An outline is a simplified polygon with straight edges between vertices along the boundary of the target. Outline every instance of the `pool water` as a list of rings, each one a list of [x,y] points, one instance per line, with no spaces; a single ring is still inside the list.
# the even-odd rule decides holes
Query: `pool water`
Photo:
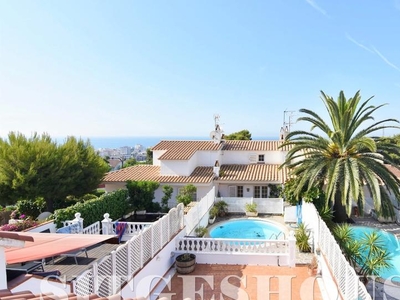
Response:
[[[373,231],[377,231],[382,238],[385,242],[386,249],[391,255],[391,260],[392,268],[382,270],[380,275],[383,279],[387,279],[391,277],[392,281],[400,282],[400,243],[396,236],[391,233],[382,230],[378,230],[373,228],[361,226],[352,227],[355,239],[359,239],[365,234],[369,234],[373,232]]]
[[[218,238],[241,239],[284,239],[284,235],[281,229],[275,225],[269,222],[260,220],[239,219],[237,220],[230,220],[219,223],[210,230],[209,234],[211,238]]]

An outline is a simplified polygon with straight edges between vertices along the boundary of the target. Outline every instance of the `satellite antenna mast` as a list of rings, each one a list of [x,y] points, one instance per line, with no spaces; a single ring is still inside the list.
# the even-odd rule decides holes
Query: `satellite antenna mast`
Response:
[[[284,109],[283,122],[283,126],[281,127],[280,136],[280,140],[284,140],[289,132],[290,132],[291,126],[293,124],[292,119],[294,112],[295,111],[290,111],[286,109],[285,111]],[[285,120],[289,119],[288,120],[288,121]]]
[[[215,126],[213,131],[210,132],[210,137],[215,143],[219,144],[222,140],[224,135],[223,136],[223,131],[221,127],[219,122],[220,116],[217,114],[215,114],[214,117]]]
[[[288,133],[289,131],[290,133],[291,125],[295,123],[292,120],[292,119],[294,115],[295,111],[290,111],[286,109],[284,112],[284,114],[283,127],[287,127],[288,129]],[[286,122],[286,117],[288,120],[288,122]]]

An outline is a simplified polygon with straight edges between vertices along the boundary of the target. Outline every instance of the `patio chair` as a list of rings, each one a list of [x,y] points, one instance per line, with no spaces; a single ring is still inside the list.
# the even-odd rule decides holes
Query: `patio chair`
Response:
[[[88,257],[87,250],[86,248],[82,248],[80,249],[64,253],[59,255],[61,257],[65,257],[65,258],[69,257],[73,257],[75,261],[76,264],[78,265],[77,257],[82,253],[85,253],[87,259]]]
[[[33,271],[38,270],[42,270],[40,271],[44,272],[44,260],[40,260],[42,261],[32,261],[24,263],[18,264],[11,264],[6,266],[6,270],[11,271],[21,272],[30,273]]]
[[[36,275],[44,277],[59,277],[61,274],[62,273],[58,270],[53,270],[55,271],[39,272],[35,271],[30,274],[35,275]]]

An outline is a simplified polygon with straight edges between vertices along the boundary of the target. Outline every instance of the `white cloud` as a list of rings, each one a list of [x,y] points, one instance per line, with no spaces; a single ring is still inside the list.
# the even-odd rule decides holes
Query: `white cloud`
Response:
[[[347,33],[346,34],[346,38],[353,43],[358,46],[371,53],[375,53],[375,51],[364,45],[355,40]]]
[[[326,16],[328,16],[327,12],[323,9],[317,4],[316,3],[314,0],[307,0],[305,1],[315,9],[321,13],[322,14]]]
[[[374,47],[372,47],[372,49],[385,63],[398,71],[400,71],[400,68],[394,64],[392,63],[382,54]]]
[[[374,46],[368,47],[362,44],[354,39],[347,33],[346,34],[346,38],[353,43],[363,49],[371,53],[378,55],[386,64],[400,72],[400,68],[396,65],[391,62],[381,53],[377,50]]]

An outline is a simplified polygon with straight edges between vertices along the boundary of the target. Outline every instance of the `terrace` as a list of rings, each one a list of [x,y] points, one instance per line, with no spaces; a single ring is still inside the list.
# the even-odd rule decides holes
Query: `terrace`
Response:
[[[212,191],[194,206],[184,215],[183,206],[179,205],[166,215],[150,225],[131,224],[126,232],[125,243],[117,244],[102,244],[87,248],[88,258],[83,254],[78,256],[78,266],[72,257],[54,259],[54,264],[45,264],[45,271],[60,270],[62,275],[70,283],[71,292],[81,295],[97,294],[104,297],[119,293],[123,298],[142,297],[180,299],[186,293],[198,290],[199,285],[206,280],[203,297],[207,300],[208,295],[222,293],[226,295],[225,299],[237,299],[233,294],[244,293],[252,300],[255,293],[264,293],[267,286],[270,294],[288,292],[279,288],[288,277],[292,278],[291,283],[292,299],[297,299],[304,294],[316,296],[312,299],[329,299],[333,296],[343,299],[371,299],[365,288],[359,281],[354,271],[348,264],[326,226],[318,216],[313,205],[303,205],[303,219],[310,231],[313,249],[319,248],[322,252],[319,256],[319,267],[321,274],[316,277],[308,275],[307,266],[314,254],[298,253],[289,237],[279,240],[273,239],[268,241],[271,245],[281,243],[280,253],[269,247],[263,248],[262,253],[258,253],[254,247],[241,247],[240,252],[224,249],[216,251],[205,248],[191,249],[198,259],[195,271],[188,276],[175,274],[174,264],[176,256],[187,251],[181,249],[182,242],[193,241],[203,242],[207,239],[193,237],[194,229],[208,221],[208,213],[215,199]],[[289,224],[282,215],[260,214],[261,218],[272,219],[287,227],[288,231],[293,230],[293,224]],[[113,232],[116,227],[114,222],[108,222],[106,218],[102,224],[103,234]],[[187,280],[195,275],[197,279],[187,285]],[[225,279],[229,279],[229,286],[224,290]],[[208,280],[206,276],[212,276],[212,285]]]

